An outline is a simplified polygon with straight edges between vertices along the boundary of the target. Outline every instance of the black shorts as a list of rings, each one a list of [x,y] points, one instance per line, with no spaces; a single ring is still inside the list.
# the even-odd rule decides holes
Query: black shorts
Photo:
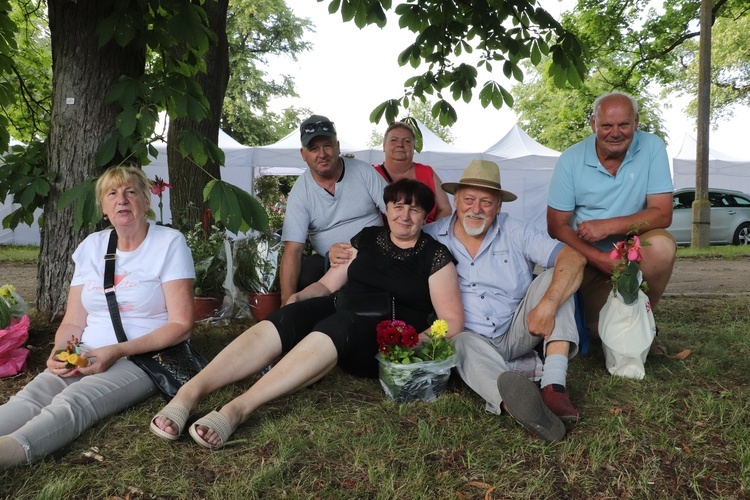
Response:
[[[337,352],[339,366],[347,372],[357,376],[373,378],[378,377],[378,364],[375,357],[378,351],[376,332],[377,319],[366,318],[347,311],[336,312],[333,296],[310,299],[288,305],[272,313],[267,319],[275,325],[280,336],[283,352],[287,353],[312,331],[319,331],[331,338]]]

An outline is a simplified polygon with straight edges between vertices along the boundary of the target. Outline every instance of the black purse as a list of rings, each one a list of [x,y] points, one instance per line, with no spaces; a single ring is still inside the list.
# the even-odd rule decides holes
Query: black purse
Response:
[[[336,293],[335,302],[336,311],[345,311],[352,312],[361,316],[378,319],[395,319],[395,299],[391,293],[387,291],[355,292],[346,291],[340,291]]]
[[[208,364],[205,358],[191,346],[189,339],[170,347],[157,351],[129,356],[128,359],[133,362],[151,378],[167,400],[173,398],[181,386]],[[127,338],[123,328],[114,290],[114,275],[117,240],[117,232],[113,229],[111,233],[105,258],[104,289],[113,326],[119,342],[126,342]]]

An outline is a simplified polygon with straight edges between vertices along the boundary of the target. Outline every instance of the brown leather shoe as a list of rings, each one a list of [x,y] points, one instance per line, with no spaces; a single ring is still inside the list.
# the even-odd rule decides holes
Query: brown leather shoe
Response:
[[[543,402],[539,392],[533,382],[515,372],[504,372],[497,378],[497,383],[504,407],[512,417],[530,433],[547,441],[558,441],[564,438],[566,431],[565,426]]]
[[[665,347],[657,337],[653,341],[649,349],[648,357],[655,358],[662,358],[667,356],[667,351]]]
[[[554,383],[544,387],[541,391],[541,397],[544,404],[564,422],[577,422],[579,419],[579,413],[570,400],[569,395],[562,386],[553,387]]]

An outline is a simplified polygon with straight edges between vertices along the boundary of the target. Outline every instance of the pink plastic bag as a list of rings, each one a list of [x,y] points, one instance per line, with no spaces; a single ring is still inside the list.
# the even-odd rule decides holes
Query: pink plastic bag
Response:
[[[23,371],[25,372],[27,359],[30,353],[29,349],[23,348],[16,348],[8,352],[0,354],[0,378],[13,376]]]
[[[26,369],[26,361],[29,354],[29,350],[21,347],[25,344],[28,338],[28,332],[30,321],[28,316],[24,315],[20,320],[12,319],[10,326],[4,329],[0,330],[0,377],[6,377],[14,375]]]

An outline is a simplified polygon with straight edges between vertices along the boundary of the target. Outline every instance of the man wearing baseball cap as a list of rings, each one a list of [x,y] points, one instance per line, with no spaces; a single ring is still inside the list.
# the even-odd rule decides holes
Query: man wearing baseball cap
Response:
[[[382,214],[385,210],[383,193],[386,183],[370,164],[353,158],[342,158],[334,124],[326,116],[312,115],[300,124],[301,154],[309,168],[298,178],[289,194],[282,233],[282,240],[285,245],[280,267],[281,300],[284,305],[291,294],[318,280],[325,272],[325,255],[334,243],[348,241],[366,226],[383,225]],[[302,262],[302,254],[308,235],[317,254]]]
[[[464,171],[459,182],[442,183],[442,190],[454,195],[455,214],[424,227],[424,231],[449,248],[456,259],[467,330],[452,338],[458,354],[457,370],[467,385],[485,399],[487,411],[499,414],[504,408],[531,433],[548,441],[561,440],[565,434],[565,426],[560,419],[577,422],[578,412],[572,404],[565,388],[568,362],[577,352],[578,333],[575,322],[573,296],[581,282],[586,260],[580,253],[534,228],[501,212],[502,203],[517,200],[516,195],[501,188],[499,166],[491,161],[475,160]],[[542,341],[545,359],[543,365],[534,349]],[[532,275],[535,265],[548,269],[536,278]],[[541,391],[531,380],[540,380]]]

